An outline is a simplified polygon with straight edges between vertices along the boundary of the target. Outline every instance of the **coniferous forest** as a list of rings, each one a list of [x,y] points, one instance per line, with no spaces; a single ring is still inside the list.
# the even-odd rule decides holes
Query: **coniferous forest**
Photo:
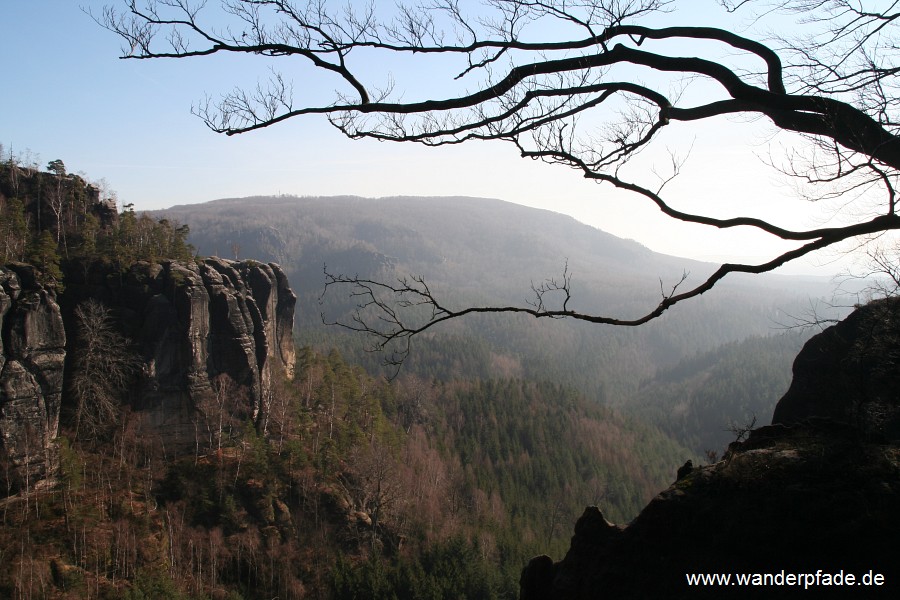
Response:
[[[658,492],[671,482],[680,463],[721,447],[729,438],[698,433],[724,430],[730,420],[766,414],[790,381],[790,359],[802,340],[798,336],[745,338],[738,330],[722,351],[665,330],[594,338],[579,329],[563,329],[561,339],[545,336],[553,353],[567,345],[575,354],[547,362],[523,349],[534,340],[504,322],[480,321],[483,338],[462,327],[423,342],[397,377],[389,379],[354,337],[311,325],[318,316],[298,313],[298,350],[293,380],[282,376],[272,384],[271,410],[264,428],[248,412],[245,389],[224,375],[215,381],[209,396],[198,400],[192,420],[195,438],[190,451],[175,451],[142,434],[141,408],[130,401],[128,362],[120,362],[123,385],[103,391],[116,403],[88,428],[83,406],[84,388],[68,387],[63,396],[56,476],[50,486],[36,487],[13,480],[5,458],[0,538],[0,596],[12,598],[383,598],[468,599],[517,598],[520,571],[532,556],[547,553],[558,560],[568,547],[574,522],[587,505],[599,505],[609,520],[625,524]],[[63,161],[51,161],[46,169],[26,166],[11,156],[0,165],[0,225],[5,263],[31,263],[67,311],[67,279],[100,263],[114,276],[138,261],[195,261],[204,244],[192,247],[188,219],[118,210],[103,185],[66,172]],[[102,329],[125,357],[129,351],[121,314]],[[301,275],[311,264],[288,265],[301,299],[313,293]],[[75,334],[68,341],[70,356],[88,356],[87,336]],[[666,346],[672,348],[665,360],[653,362],[647,348]],[[571,374],[583,364],[598,365],[590,377]],[[67,368],[79,373],[92,363],[74,360]],[[678,420],[661,419],[675,405]],[[322,244],[306,246],[308,252],[322,252]]]

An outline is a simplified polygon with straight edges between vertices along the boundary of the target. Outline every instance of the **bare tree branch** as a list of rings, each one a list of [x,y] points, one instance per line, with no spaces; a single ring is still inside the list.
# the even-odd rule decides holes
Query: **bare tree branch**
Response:
[[[286,0],[145,0],[121,0],[121,9],[107,8],[94,19],[124,40],[122,59],[195,58],[216,54],[244,54],[305,60],[338,86],[332,103],[297,102],[290,81],[277,71],[255,89],[239,89],[203,101],[194,110],[212,130],[229,135],[246,133],[306,115],[323,115],[345,136],[440,146],[480,139],[513,143],[523,157],[574,168],[585,178],[626,191],[653,204],[671,219],[722,229],[747,227],[799,245],[760,264],[724,264],[703,282],[683,290],[684,277],[638,318],[586,314],[574,309],[568,265],[562,277],[531,286],[533,297],[520,306],[450,308],[417,275],[390,283],[326,272],[326,292],[344,287],[358,306],[351,321],[339,325],[374,336],[376,348],[392,350],[387,362],[396,364],[409,353],[409,340],[450,319],[474,313],[517,312],[540,318],[572,318],[600,324],[636,326],[659,317],[672,305],[703,294],[732,272],[763,273],[822,248],[900,228],[896,196],[900,162],[897,38],[900,1],[889,2],[878,12],[852,0],[720,0],[727,12],[750,15],[755,24],[785,13],[798,21],[792,32],[763,39],[693,23],[651,28],[652,17],[678,9],[675,0],[490,0],[478,7],[453,0],[434,0],[418,6],[401,5],[393,11],[370,4],[361,8],[320,0],[299,3]],[[840,224],[800,229],[755,216],[751,210],[726,218],[680,210],[662,192],[679,173],[684,159],[673,155],[665,173],[642,168],[637,177],[657,176],[652,185],[630,177],[632,163],[672,123],[690,124],[725,115],[767,119],[777,130],[799,134],[805,141],[789,149],[779,169],[802,184],[801,198],[841,202]],[[371,66],[375,55],[383,66],[394,57],[440,55],[461,59],[447,74],[448,83],[467,86],[458,93],[406,101],[392,79]],[[658,79],[709,83],[702,100],[689,103]],[[671,52],[672,42],[695,44],[697,50],[686,56]]]

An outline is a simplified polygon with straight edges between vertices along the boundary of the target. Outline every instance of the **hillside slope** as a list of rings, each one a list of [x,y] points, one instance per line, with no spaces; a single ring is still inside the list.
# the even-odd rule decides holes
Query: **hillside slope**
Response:
[[[760,425],[771,415],[779,398],[785,393],[791,382],[791,362],[812,331],[791,331],[766,337],[755,336],[736,342],[732,342],[682,360],[673,367],[662,369],[653,377],[643,382],[632,401],[630,408],[645,421],[652,423],[681,443],[693,449],[697,456],[703,456],[708,450],[720,454],[735,437],[734,429],[744,427],[755,420]]]
[[[250,197],[175,207],[155,214],[190,224],[192,242],[202,254],[249,256],[282,264],[298,292],[298,329],[303,341],[327,344],[341,338],[341,331],[321,326],[321,311],[330,319],[346,317],[356,302],[332,293],[321,299],[324,284],[323,265],[331,272],[388,280],[420,274],[443,300],[455,307],[477,304],[524,304],[533,298],[532,286],[551,278],[560,278],[566,268],[572,277],[572,308],[625,317],[637,315],[660,301],[660,285],[671,287],[687,272],[691,283],[709,273],[714,265],[657,254],[635,242],[620,239],[563,215],[491,199],[467,198]],[[602,401],[620,405],[633,396],[638,382],[685,358],[752,335],[770,335],[775,327],[807,309],[810,298],[830,294],[827,286],[774,276],[728,280],[702,297],[674,308],[658,321],[632,331],[568,321],[541,322],[510,315],[483,316],[450,323],[417,341],[407,368],[422,375],[489,376],[498,374],[564,381]],[[374,367],[376,359],[360,351],[353,358]],[[341,340],[342,345],[361,348],[361,339]],[[449,349],[455,355],[433,360]]]

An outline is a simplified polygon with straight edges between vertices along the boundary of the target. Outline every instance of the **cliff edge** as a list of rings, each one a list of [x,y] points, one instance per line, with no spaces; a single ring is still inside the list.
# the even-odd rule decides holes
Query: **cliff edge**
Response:
[[[212,394],[217,378],[224,375],[245,392],[248,412],[262,431],[266,428],[272,379],[276,371],[292,379],[295,355],[292,335],[296,297],[279,265],[251,261],[234,261],[212,257],[197,261],[136,262],[126,273],[113,272],[97,264],[81,276],[67,279],[65,312],[88,298],[100,301],[115,313],[125,335],[133,341],[142,363],[142,372],[130,404],[134,410],[141,411],[153,434],[159,435],[166,446],[179,447],[194,443],[194,414],[202,396]]]
[[[788,424],[801,422],[811,417],[821,417],[851,425],[862,434],[873,439],[900,440],[900,298],[884,298],[860,307],[845,319],[810,339],[795,359],[791,386],[774,410],[772,424]]]

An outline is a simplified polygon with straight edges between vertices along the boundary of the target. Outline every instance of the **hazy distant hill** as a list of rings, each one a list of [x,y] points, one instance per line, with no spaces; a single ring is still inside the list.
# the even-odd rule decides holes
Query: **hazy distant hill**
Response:
[[[638,311],[632,292],[650,284],[641,294],[651,299],[658,294],[658,277],[675,282],[684,269],[699,275],[709,272],[711,265],[657,254],[635,242],[618,238],[563,215],[491,199],[469,198],[422,198],[402,197],[370,199],[355,197],[300,198],[294,197],[251,197],[175,207],[164,212],[192,225],[192,240],[201,252],[234,258],[235,250],[242,257],[275,260],[299,272],[316,271],[321,281],[321,261],[328,259],[329,269],[353,268],[363,275],[379,272],[386,265],[427,276],[429,280],[497,300],[519,301],[528,294],[530,282],[560,276],[567,260],[583,301],[595,301],[596,297],[624,300],[624,310]]]
[[[469,303],[522,304],[531,296],[531,284],[562,275],[566,263],[572,276],[573,308],[619,316],[638,315],[658,303],[661,282],[668,288],[688,271],[692,283],[709,273],[715,265],[655,253],[634,241],[623,240],[564,215],[491,199],[454,197],[440,198],[280,197],[233,198],[177,207],[158,213],[191,225],[191,241],[202,254],[280,262],[299,294],[297,322],[301,339],[328,342],[344,334],[334,329],[323,329],[320,322],[323,264],[332,272],[386,279],[412,274],[423,275],[435,291],[459,306]],[[416,345],[407,368],[428,375],[509,376],[554,380],[574,385],[590,395],[614,404],[633,399],[640,382],[692,355],[752,336],[767,336],[809,306],[809,298],[830,294],[825,284],[784,277],[733,277],[699,299],[677,306],[657,322],[633,330],[564,321],[539,321],[513,316],[481,317],[450,324]],[[341,345],[358,345],[362,341],[344,340]]]

